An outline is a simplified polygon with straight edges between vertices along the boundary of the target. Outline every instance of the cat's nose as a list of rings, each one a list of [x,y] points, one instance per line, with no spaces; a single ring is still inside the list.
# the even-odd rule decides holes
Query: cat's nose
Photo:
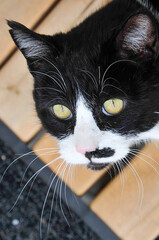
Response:
[[[78,152],[84,155],[87,153],[85,152],[91,152],[96,150],[96,148],[87,148],[89,149],[80,148],[76,147],[77,152]]]

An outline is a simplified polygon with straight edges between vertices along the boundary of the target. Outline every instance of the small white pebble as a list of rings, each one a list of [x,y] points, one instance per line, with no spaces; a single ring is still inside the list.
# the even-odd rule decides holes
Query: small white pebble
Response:
[[[5,155],[1,155],[1,158],[4,162],[6,160],[6,156]]]
[[[13,219],[12,221],[12,225],[15,226],[19,225],[19,220],[17,219]]]

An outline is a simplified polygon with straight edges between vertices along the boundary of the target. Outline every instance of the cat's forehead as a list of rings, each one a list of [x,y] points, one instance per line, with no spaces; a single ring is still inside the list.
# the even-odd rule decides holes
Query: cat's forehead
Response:
[[[61,75],[65,82],[68,91],[73,90],[74,92],[75,88],[78,92],[81,92],[83,96],[87,99],[91,99],[95,97],[100,97],[108,95],[108,97],[123,96],[126,94],[122,91],[130,91],[133,86],[140,76],[140,69],[137,63],[133,61],[129,60],[118,60],[114,59],[114,61],[110,63],[109,59],[106,63],[102,65],[87,63],[79,64],[79,62],[83,60],[78,60],[78,64],[72,61],[71,60],[61,67],[59,64],[59,70],[61,71]]]

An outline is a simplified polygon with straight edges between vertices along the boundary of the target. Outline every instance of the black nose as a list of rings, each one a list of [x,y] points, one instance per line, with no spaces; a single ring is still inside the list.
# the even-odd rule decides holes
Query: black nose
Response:
[[[85,155],[90,161],[92,157],[96,158],[100,158],[111,157],[113,155],[114,155],[115,152],[116,151],[110,148],[104,148],[101,150],[97,149],[96,151],[88,152],[87,151]]]

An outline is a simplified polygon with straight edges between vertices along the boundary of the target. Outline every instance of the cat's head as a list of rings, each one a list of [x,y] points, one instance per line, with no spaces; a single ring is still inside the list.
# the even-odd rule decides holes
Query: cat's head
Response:
[[[127,161],[127,156],[133,145],[143,140],[148,140],[159,138],[158,116],[159,108],[159,63],[158,59],[159,47],[158,28],[159,24],[150,11],[135,1],[116,0],[90,17],[80,25],[70,31],[66,34],[59,33],[54,36],[47,36],[35,33],[18,23],[11,21],[7,22],[11,28],[10,33],[18,47],[26,58],[30,71],[34,78],[34,96],[37,112],[42,123],[49,133],[56,137],[59,143],[61,156],[66,162],[74,164],[84,164],[93,169],[101,169],[111,162],[116,162],[125,158],[123,161]]]

